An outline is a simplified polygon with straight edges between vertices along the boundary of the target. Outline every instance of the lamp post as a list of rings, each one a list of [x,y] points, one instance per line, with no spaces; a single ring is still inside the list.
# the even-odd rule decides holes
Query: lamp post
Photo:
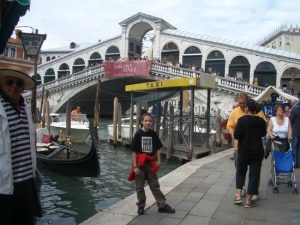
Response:
[[[46,34],[38,34],[38,30],[35,30],[35,33],[27,33],[19,32],[19,38],[21,39],[24,51],[26,56],[34,58],[34,74],[32,78],[33,78],[36,83],[37,71],[37,65],[38,55],[44,40],[46,39]],[[32,114],[32,118],[34,123],[37,123],[36,101],[36,85],[32,90],[31,106]]]

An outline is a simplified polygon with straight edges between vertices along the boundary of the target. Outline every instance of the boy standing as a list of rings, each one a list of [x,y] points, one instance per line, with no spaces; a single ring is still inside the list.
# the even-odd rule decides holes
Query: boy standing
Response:
[[[151,191],[157,203],[158,208],[158,212],[163,213],[175,213],[175,209],[171,208],[166,202],[165,196],[160,189],[159,181],[156,174],[159,168],[161,162],[160,149],[163,146],[156,132],[151,129],[152,125],[152,117],[150,113],[146,113],[142,115],[142,128],[137,131],[134,136],[131,149],[132,151],[132,165],[135,176],[135,180],[137,196],[138,200],[137,204],[138,208],[138,214],[140,215],[144,214],[144,210],[146,202],[146,197],[144,189],[145,181],[147,180]]]

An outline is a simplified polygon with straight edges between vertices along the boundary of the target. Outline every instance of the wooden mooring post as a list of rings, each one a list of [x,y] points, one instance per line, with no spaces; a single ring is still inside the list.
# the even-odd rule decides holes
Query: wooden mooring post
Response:
[[[116,146],[117,144],[117,131],[118,115],[118,97],[116,97],[114,98],[113,113],[113,145]]]

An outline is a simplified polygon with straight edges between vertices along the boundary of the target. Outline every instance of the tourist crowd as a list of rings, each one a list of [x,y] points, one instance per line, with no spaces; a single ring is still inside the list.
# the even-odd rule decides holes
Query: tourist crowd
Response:
[[[259,195],[260,174],[262,163],[264,158],[268,157],[269,153],[277,148],[274,141],[279,142],[282,147],[278,150],[286,152],[292,149],[292,160],[296,168],[300,166],[300,91],[298,94],[298,101],[290,101],[291,108],[287,105],[276,104],[274,108],[274,115],[270,117],[262,112],[260,105],[254,100],[249,98],[246,93],[240,93],[237,98],[237,102],[234,104],[234,108],[229,117],[227,123],[227,128],[232,137],[233,143],[235,166],[236,164],[236,187],[234,204],[240,205],[244,205],[245,209],[255,206],[255,200],[257,200]],[[249,176],[247,188],[245,190],[245,180],[248,168],[249,170]],[[262,142],[266,139],[266,143]],[[242,199],[246,196],[245,200]]]

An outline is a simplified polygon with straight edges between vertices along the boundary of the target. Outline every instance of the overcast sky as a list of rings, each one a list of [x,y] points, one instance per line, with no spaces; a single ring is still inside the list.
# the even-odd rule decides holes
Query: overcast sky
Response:
[[[239,41],[247,42],[255,44],[277,28],[283,24],[294,25],[300,25],[300,4],[299,0],[89,0],[85,1],[81,0],[31,0],[31,6],[29,11],[19,21],[18,26],[30,26],[38,30],[42,34],[47,34],[47,38],[43,45],[42,49],[47,49],[68,46],[70,42],[95,44],[99,40],[105,40],[121,34],[120,22],[139,12],[162,18],[174,26],[179,30]],[[31,30],[20,28],[25,32],[31,32]]]

